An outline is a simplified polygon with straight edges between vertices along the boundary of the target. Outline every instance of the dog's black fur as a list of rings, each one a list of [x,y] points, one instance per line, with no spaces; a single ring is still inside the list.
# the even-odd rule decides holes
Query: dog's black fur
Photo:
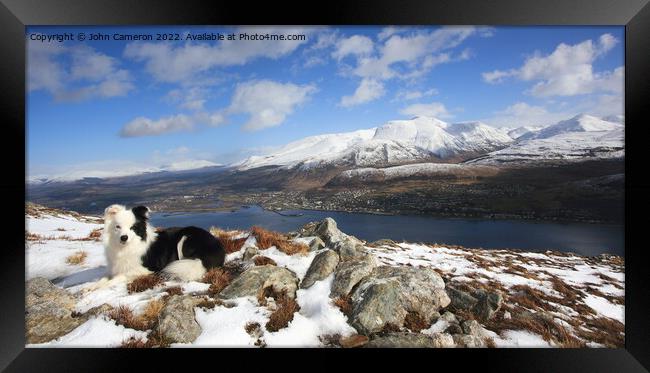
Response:
[[[151,244],[142,258],[142,265],[151,271],[159,272],[172,262],[180,259],[178,253],[178,243],[185,237],[182,247],[182,253],[183,259],[200,259],[207,272],[213,268],[223,266],[225,259],[225,250],[219,239],[204,229],[193,226],[187,227],[175,227],[158,230],[156,239]],[[144,241],[147,237],[148,213],[149,209],[144,206],[137,206],[131,209],[136,218],[136,222],[131,229]]]

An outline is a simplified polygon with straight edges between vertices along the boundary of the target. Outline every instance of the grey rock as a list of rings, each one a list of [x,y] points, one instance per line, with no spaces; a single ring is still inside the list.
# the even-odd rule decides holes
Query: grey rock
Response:
[[[458,320],[454,314],[446,310],[440,318],[448,322],[449,323],[458,323]]]
[[[347,237],[333,245],[333,249],[339,254],[341,261],[347,261],[359,258],[367,255],[363,246],[358,241],[358,240]]]
[[[475,320],[465,320],[461,325],[463,333],[466,334],[471,335],[482,338],[486,337],[486,334],[484,328]]]
[[[390,239],[380,239],[370,243],[370,247],[371,246],[377,247],[386,245],[387,246],[395,246],[397,243],[394,241]]]
[[[313,236],[315,235],[315,231],[318,226],[321,222],[313,221],[315,222],[310,222],[302,226],[298,231],[299,237],[308,237]]]
[[[361,258],[339,263],[335,271],[335,275],[330,294],[330,297],[334,298],[342,296],[347,296],[354,286],[372,271],[377,265],[377,260],[372,256],[366,256]]]
[[[336,221],[333,219],[328,217],[321,221],[315,229],[314,234],[320,237],[324,241],[327,246],[332,246],[339,242],[343,241],[348,239],[356,243],[362,243],[359,240],[342,232],[338,229]]]
[[[26,310],[25,308],[26,335],[27,343],[43,343],[57,338],[68,333],[87,320],[87,318],[77,317],[72,316],[76,301],[72,295],[66,291],[53,285],[51,282],[44,278],[39,278],[30,279],[26,284]]]
[[[413,333],[399,332],[397,333],[392,333],[382,336],[376,337],[366,344],[365,347],[370,348],[446,348],[455,347],[454,341],[451,335],[444,333],[435,333],[431,336],[419,333]]]
[[[302,282],[301,281],[300,287],[305,289],[310,287],[317,281],[327,278],[336,268],[339,262],[339,255],[332,250],[326,250],[316,255],[316,256],[311,263]]]
[[[277,293],[286,292],[287,296],[294,299],[298,284],[298,279],[294,273],[285,268],[271,265],[265,265],[263,266],[256,266],[248,269],[232,281],[227,287],[223,289],[219,295],[221,298],[228,299],[247,296],[256,296],[266,288],[271,287]]]
[[[487,320],[493,317],[496,312],[500,309],[503,299],[501,292],[497,291],[487,291],[482,289],[472,290],[470,293],[462,291],[451,286],[447,288],[447,292],[451,300],[451,308],[456,309],[469,311],[481,320]]]
[[[325,243],[323,241],[320,237],[316,237],[310,242],[309,246],[309,250],[312,251],[316,251],[324,248],[325,247]]]
[[[161,311],[157,328],[159,333],[172,341],[178,343],[191,343],[201,334],[201,328],[195,319],[194,307],[199,303],[200,299],[187,295],[172,295],[169,299]]]
[[[445,329],[445,333],[452,334],[452,335],[459,334],[463,334],[463,331],[461,327],[458,323],[450,323],[448,327]]]
[[[495,313],[499,310],[503,301],[503,297],[500,291],[490,291],[490,292],[480,289],[472,293],[472,296],[477,299],[477,303],[472,307],[472,313],[480,319],[483,320],[487,320],[493,317]]]
[[[252,260],[253,257],[259,253],[259,252],[258,248],[251,246],[246,248],[243,254],[243,260],[248,261],[248,260]]]
[[[447,289],[447,293],[451,301],[450,305],[453,309],[470,311],[478,301],[478,300],[466,292],[462,291],[448,285]]]
[[[453,336],[453,340],[455,344],[459,347],[476,348],[481,348],[486,347],[485,341],[481,338],[476,336],[470,335],[466,335],[458,334]]]
[[[368,334],[380,331],[388,324],[395,325],[401,327],[408,312],[418,313],[421,317],[430,322],[438,315],[436,311],[449,305],[450,299],[444,290],[445,284],[441,277],[434,271],[428,268],[398,267],[383,266],[374,268],[370,274],[361,280],[351,295],[352,306],[351,324],[360,334]]]

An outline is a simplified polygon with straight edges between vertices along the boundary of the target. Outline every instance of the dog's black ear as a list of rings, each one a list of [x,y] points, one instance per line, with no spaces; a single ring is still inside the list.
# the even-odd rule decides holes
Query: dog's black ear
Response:
[[[145,206],[139,206],[132,208],[132,211],[135,216],[143,220],[147,220],[149,217],[149,213],[150,209]]]

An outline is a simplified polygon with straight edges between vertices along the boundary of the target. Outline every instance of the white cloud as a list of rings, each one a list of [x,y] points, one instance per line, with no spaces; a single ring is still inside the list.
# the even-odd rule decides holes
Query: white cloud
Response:
[[[595,43],[590,39],[574,45],[559,44],[550,55],[542,55],[538,52],[528,58],[519,69],[499,70],[483,73],[483,80],[492,84],[499,83],[510,77],[515,77],[523,81],[531,81],[535,83],[528,92],[533,95],[542,97],[555,96],[571,96],[596,92],[602,92],[621,93],[623,89],[623,80],[624,68],[620,67],[612,71],[593,72],[593,62],[599,57],[611,50],[618,41],[611,34],[603,34]]]
[[[349,55],[367,55],[372,53],[374,47],[373,43],[371,39],[365,36],[358,35],[354,35],[348,38],[343,38],[337,41],[336,45],[336,49],[332,53],[332,57],[338,60],[340,60]]]
[[[443,104],[438,102],[432,102],[426,104],[422,103],[410,105],[400,110],[401,114],[413,117],[416,116],[425,116],[441,118],[449,118],[453,116],[451,115]]]
[[[376,99],[383,96],[385,94],[385,90],[383,84],[379,81],[372,79],[362,79],[359,85],[355,91],[353,95],[347,96],[343,96],[339,104],[344,107],[349,107],[365,103]]]
[[[125,125],[119,134],[123,137],[134,137],[160,135],[171,132],[184,131],[192,130],[194,127],[194,120],[189,116],[181,114],[161,118],[157,120],[153,120],[145,117],[138,117]]]
[[[257,40],[225,40],[217,43],[184,43],[179,46],[169,42],[155,43],[145,42],[147,43],[136,42],[128,44],[124,52],[125,56],[145,63],[145,68],[157,81],[183,83],[194,82],[200,79],[206,71],[216,67],[243,65],[252,60],[259,58],[277,59],[293,52],[307,40],[283,40],[279,41]],[[233,31],[237,35],[241,33],[276,34],[309,34],[316,30],[312,28],[286,27],[243,27]]]
[[[241,83],[236,86],[230,105],[225,111],[229,114],[243,113],[249,115],[249,119],[245,124],[243,128],[246,130],[253,131],[265,128],[277,126],[283,123],[288,115],[292,113],[297,106],[305,102],[317,89],[312,85],[298,85],[290,83],[280,83],[268,80],[260,80]]]
[[[28,40],[27,81],[28,90],[44,90],[48,92],[58,101],[79,101],[94,98],[107,98],[127,95],[134,87],[129,71],[118,68],[118,60],[84,45],[69,47],[63,44],[42,43]]]
[[[382,29],[382,30],[377,36],[379,40],[384,40],[390,37],[391,36],[405,31],[408,28],[402,27],[390,26]]]
[[[415,90],[404,90],[398,91],[392,101],[406,101],[418,99],[438,94],[438,91],[434,88],[425,91]]]
[[[376,49],[377,53],[359,53],[354,66],[342,65],[342,73],[361,78],[362,82],[354,95],[343,97],[341,101],[344,107],[371,101],[383,95],[383,81],[396,78],[413,80],[427,73],[434,67],[440,64],[467,59],[472,55],[468,49],[456,55],[450,51],[459,45],[470,36],[476,33],[480,29],[473,27],[443,27],[430,32],[416,31],[407,34],[400,29],[386,28],[379,35],[380,42]],[[363,89],[371,83],[376,87],[382,86],[381,94],[371,94]]]
[[[195,111],[203,110],[208,92],[204,87],[196,86],[192,86],[194,87],[174,89],[169,92],[165,97],[166,100],[179,106],[184,109]]]

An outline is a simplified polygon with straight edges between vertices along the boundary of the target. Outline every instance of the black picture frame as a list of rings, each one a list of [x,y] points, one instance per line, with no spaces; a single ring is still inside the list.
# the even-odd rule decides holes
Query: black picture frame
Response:
[[[312,362],[302,366],[304,370],[314,363],[320,368],[330,365],[351,369],[354,363],[383,365],[396,359],[405,362],[400,369],[409,369],[419,361],[437,369],[444,369],[437,362],[455,362],[454,371],[476,364],[483,370],[509,371],[642,372],[650,367],[649,287],[645,283],[648,272],[643,257],[645,246],[644,233],[633,229],[633,222],[643,223],[648,210],[650,185],[643,177],[648,152],[644,142],[642,118],[647,118],[650,86],[650,7],[647,0],[526,0],[384,1],[330,1],[317,4],[291,1],[254,3],[227,1],[216,2],[152,0],[128,1],[92,0],[0,0],[0,78],[4,139],[0,151],[6,167],[0,180],[0,186],[6,210],[4,217],[3,264],[0,273],[2,301],[0,312],[0,368],[11,372],[44,371],[132,371],[139,365],[154,370],[172,366],[170,361],[182,364],[187,372],[193,364],[212,364],[219,369],[286,365],[308,352],[285,352],[282,357],[261,356],[274,351],[247,351],[236,356],[230,352],[180,349],[175,350],[141,351],[110,349],[26,349],[24,325],[24,220],[18,216],[24,216],[25,172],[25,117],[25,25],[91,25],[186,24],[190,25],[289,24],[343,25],[352,24],[393,25],[405,24],[460,25],[625,25],[625,111],[627,127],[625,137],[627,152],[625,170],[626,339],[624,349],[498,349],[381,351],[311,350]]]

